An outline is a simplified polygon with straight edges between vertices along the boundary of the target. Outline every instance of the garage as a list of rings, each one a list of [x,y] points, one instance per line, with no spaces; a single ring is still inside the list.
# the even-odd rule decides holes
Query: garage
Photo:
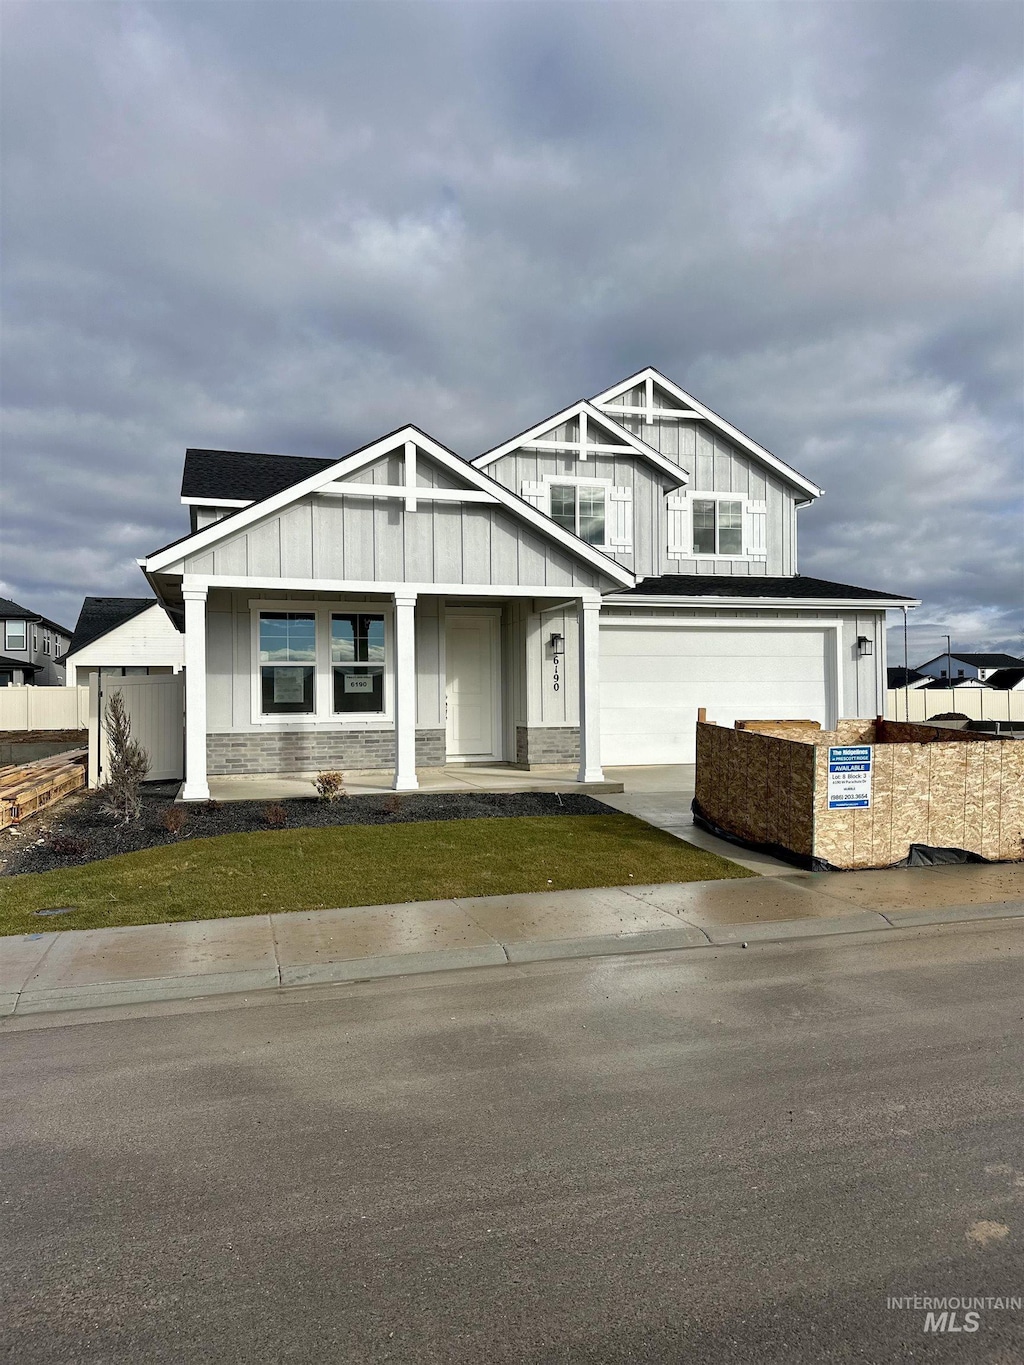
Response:
[[[836,625],[820,622],[681,622],[678,618],[601,620],[601,763],[612,766],[694,763],[697,707],[706,707],[709,719],[730,727],[736,719],[803,718],[819,721],[824,727],[834,722],[839,708],[835,693]]]

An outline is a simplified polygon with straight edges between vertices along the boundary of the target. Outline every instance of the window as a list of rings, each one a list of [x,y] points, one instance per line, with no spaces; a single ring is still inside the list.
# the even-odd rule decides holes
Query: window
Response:
[[[5,626],[5,648],[9,650],[23,651],[27,649],[27,624],[23,621],[6,621]]]
[[[14,671],[6,670],[4,671],[0,671],[0,687],[4,687],[13,686]]]
[[[577,483],[550,483],[550,515],[557,524],[572,532],[591,545],[604,546],[606,539],[606,488],[602,485],[581,481]]]
[[[711,499],[695,499],[693,503],[693,550],[695,554],[720,555],[739,555],[743,553],[742,537],[743,533],[742,502]]]
[[[356,613],[331,615],[331,661],[333,681],[333,711],[338,714],[359,713],[380,713],[384,712],[385,624],[383,615]]]
[[[261,612],[259,620],[259,653],[261,709],[264,715],[314,714],[315,706],[316,618],[313,612]]]
[[[45,655],[49,655],[51,651],[51,637],[49,631],[44,629],[43,636],[43,652]]]

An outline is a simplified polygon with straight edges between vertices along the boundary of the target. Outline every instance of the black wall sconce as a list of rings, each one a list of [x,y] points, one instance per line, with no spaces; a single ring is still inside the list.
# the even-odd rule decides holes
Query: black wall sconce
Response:
[[[562,634],[555,632],[550,635],[549,643],[553,656],[564,654],[564,638]]]
[[[870,638],[861,635],[857,637],[857,649],[858,657],[868,657],[873,655],[873,643]]]

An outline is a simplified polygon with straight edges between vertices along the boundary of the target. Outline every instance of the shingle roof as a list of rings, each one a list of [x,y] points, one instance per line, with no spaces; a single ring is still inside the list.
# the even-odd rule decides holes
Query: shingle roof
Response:
[[[15,668],[32,672],[39,671],[41,666],[29,663],[23,660],[8,657],[0,655],[0,668],[6,669],[11,668]]]
[[[1005,653],[952,653],[951,658],[975,667],[986,668],[1024,667],[1024,660]]]
[[[36,621],[64,635],[69,635],[70,631],[65,627],[38,613],[28,610],[9,599],[0,598],[0,620],[7,619],[20,619],[28,621]]]
[[[1019,667],[998,669],[985,680],[988,687],[1000,690],[1011,690],[1017,687],[1024,678],[1024,666]]]
[[[85,597],[65,658],[151,607],[158,604],[156,598]]]
[[[844,600],[891,600],[894,604],[915,600],[895,594],[863,588],[802,575],[779,577],[737,575],[671,574],[642,580],[634,587],[619,592],[614,596],[733,597],[740,599],[769,598],[793,600],[808,599]]]
[[[181,489],[181,497],[234,501],[257,501],[273,495],[334,464],[338,460],[308,457],[189,448],[186,452]]]
[[[920,673],[912,668],[908,669],[901,666],[887,667],[887,682],[890,689],[902,688],[924,679],[928,676]]]

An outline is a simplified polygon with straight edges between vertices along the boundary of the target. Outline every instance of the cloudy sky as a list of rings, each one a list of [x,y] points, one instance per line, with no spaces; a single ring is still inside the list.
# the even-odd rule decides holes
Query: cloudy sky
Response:
[[[83,594],[146,594],[135,558],[183,532],[178,483],[186,445],[335,456],[410,420],[467,456],[651,363],[828,490],[802,517],[801,571],[922,596],[910,654],[927,658],[948,628],[961,646],[1020,648],[1024,608],[1022,473],[1022,7],[1018,2],[920,3],[463,3],[6,3],[3,8],[4,217],[2,594],[73,625]]]

